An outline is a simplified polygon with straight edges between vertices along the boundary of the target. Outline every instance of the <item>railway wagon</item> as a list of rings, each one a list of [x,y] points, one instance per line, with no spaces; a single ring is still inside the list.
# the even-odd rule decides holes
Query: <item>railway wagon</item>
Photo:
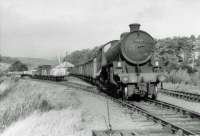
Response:
[[[96,66],[97,66],[96,62],[96,58],[94,58],[90,60],[85,63],[77,65],[71,69],[70,73],[73,75],[78,76],[78,77],[88,81],[94,84],[96,83]]]
[[[52,66],[50,65],[42,65],[38,67],[32,74],[32,78],[46,80],[58,81],[62,81],[65,80],[65,75],[63,75],[59,73],[58,74],[54,72],[52,72]]]
[[[120,40],[114,40],[107,43],[99,47],[95,57],[87,62],[76,66],[72,70],[72,74],[80,77],[98,85],[99,88],[107,93],[112,95],[116,97],[122,97],[128,99],[135,97],[144,98],[149,97],[153,99],[156,99],[158,92],[158,84],[164,80],[165,76],[161,73],[162,69],[158,58],[153,55],[154,45],[155,47],[156,42],[151,35],[144,31],[140,30],[140,24],[130,24],[130,32],[121,33]]]
[[[33,74],[33,78],[36,78],[46,80],[48,79],[48,75],[50,75],[50,73],[51,65],[42,65],[40,66],[39,66]]]

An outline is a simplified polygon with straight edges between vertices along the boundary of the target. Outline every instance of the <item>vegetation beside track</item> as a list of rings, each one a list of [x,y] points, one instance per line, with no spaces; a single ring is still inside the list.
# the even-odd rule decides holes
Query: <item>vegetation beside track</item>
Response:
[[[73,93],[69,96],[69,91],[65,91],[66,87],[59,87],[59,90],[57,86],[58,85],[50,85],[52,86],[47,88],[46,84],[42,84],[32,81],[32,82],[24,80],[18,80],[9,78],[7,79],[3,79],[6,80],[1,83],[0,88],[1,92],[0,96],[0,130],[1,132],[10,125],[20,119],[22,119],[26,117],[32,113],[36,111],[40,113],[42,113],[51,110],[60,110],[67,107],[72,106],[78,105],[79,104],[77,100],[75,100],[70,97]]]
[[[169,83],[164,83],[163,87],[166,89],[178,91],[192,93],[196,94],[200,94],[200,85],[195,85],[197,86],[194,85],[181,83],[177,83],[175,84],[171,83],[167,82]]]
[[[177,70],[172,70],[169,74],[165,74],[167,75],[167,79],[163,85],[164,88],[167,89],[171,90],[187,92],[191,93],[195,93],[200,94],[200,71],[198,72],[192,73],[194,74],[189,74],[186,70],[179,69],[179,70],[175,71]]]

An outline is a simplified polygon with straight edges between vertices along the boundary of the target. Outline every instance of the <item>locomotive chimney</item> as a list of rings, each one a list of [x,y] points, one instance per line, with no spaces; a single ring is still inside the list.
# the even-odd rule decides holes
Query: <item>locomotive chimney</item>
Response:
[[[130,29],[130,32],[137,31],[140,29],[140,24],[136,23],[131,24],[129,25]]]

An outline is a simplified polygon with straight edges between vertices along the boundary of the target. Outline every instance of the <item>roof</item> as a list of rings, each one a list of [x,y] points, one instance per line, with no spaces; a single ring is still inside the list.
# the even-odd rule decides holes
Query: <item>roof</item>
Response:
[[[54,67],[57,68],[65,68],[74,67],[74,65],[69,62],[65,61],[64,62]]]

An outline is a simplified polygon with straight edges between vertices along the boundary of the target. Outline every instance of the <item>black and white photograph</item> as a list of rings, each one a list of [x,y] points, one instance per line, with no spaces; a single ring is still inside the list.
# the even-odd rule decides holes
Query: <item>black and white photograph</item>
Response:
[[[195,0],[74,0],[0,0],[0,136],[200,136],[200,0]]]

